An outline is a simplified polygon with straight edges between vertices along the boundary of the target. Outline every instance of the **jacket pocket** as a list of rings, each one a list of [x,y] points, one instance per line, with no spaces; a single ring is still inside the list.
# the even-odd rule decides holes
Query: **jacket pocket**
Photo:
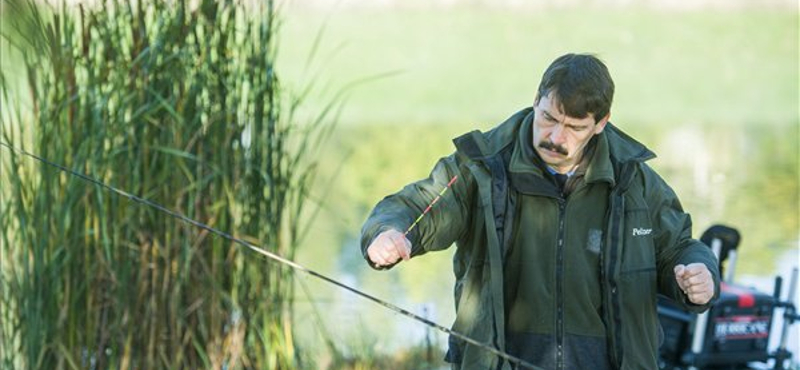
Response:
[[[632,270],[622,275],[619,283],[621,310],[621,326],[617,329],[621,331],[621,339],[623,352],[621,369],[657,369],[657,357],[659,343],[658,332],[659,324],[657,319],[656,300],[656,271],[654,267],[646,269]]]

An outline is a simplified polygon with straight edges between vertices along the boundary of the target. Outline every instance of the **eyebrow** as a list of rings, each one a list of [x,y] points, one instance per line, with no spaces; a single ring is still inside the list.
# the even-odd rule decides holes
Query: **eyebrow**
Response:
[[[547,119],[553,120],[554,121],[559,122],[550,112],[545,109],[542,109],[543,112]]]
[[[556,122],[561,123],[561,121],[557,120],[548,110],[543,108],[542,111],[544,116],[548,119]],[[565,123],[564,125],[571,128],[575,129],[580,128],[587,128],[591,126],[589,125],[583,125],[567,124]]]

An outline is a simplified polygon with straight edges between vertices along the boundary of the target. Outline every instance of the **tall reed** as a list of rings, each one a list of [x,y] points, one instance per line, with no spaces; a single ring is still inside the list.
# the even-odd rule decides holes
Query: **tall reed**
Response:
[[[97,5],[40,10],[32,0],[6,0],[6,10],[14,12],[8,40],[23,52],[27,90],[16,89],[2,77],[3,108],[0,139],[226,231],[290,258],[295,255],[318,146],[329,132],[325,110],[314,122],[300,123],[292,116],[297,103],[284,94],[275,71],[277,18],[273,2],[157,0],[149,1],[103,0]],[[267,262],[229,242],[0,147],[0,363],[5,368],[50,369],[285,369],[303,367],[293,338],[291,310],[293,291],[290,269]]]

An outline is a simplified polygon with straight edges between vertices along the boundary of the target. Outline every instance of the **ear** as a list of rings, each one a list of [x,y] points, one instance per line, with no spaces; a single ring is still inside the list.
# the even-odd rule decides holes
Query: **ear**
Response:
[[[594,130],[594,134],[596,135],[601,133],[604,129],[610,118],[610,113],[609,113],[599,121],[596,124]]]

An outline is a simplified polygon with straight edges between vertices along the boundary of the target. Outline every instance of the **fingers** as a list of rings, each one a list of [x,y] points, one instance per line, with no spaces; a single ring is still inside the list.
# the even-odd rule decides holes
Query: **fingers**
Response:
[[[710,275],[709,273],[707,277],[705,274],[700,274],[689,277],[688,279],[684,279],[684,283],[689,287],[696,286],[700,286],[704,284],[706,282],[710,280]]]
[[[684,293],[689,301],[694,304],[701,305],[705,304],[709,302],[713,296],[713,285],[711,286],[691,286],[685,289]]]
[[[691,303],[703,305],[710,301],[714,293],[714,287],[713,278],[707,267],[701,263],[693,263],[688,265],[677,265],[674,269],[676,281]]]
[[[682,264],[681,264],[674,266],[674,271],[676,278],[682,278],[686,269],[686,266]]]
[[[685,277],[686,270],[686,266],[681,264],[674,266],[674,270],[675,278],[681,290],[685,291],[686,293],[686,285],[684,275]]]
[[[689,301],[700,306],[709,302],[713,296],[713,288],[709,290],[710,289],[706,289],[695,291],[693,287],[686,295]]]
[[[687,265],[685,268],[685,274],[690,277],[691,276],[697,276],[703,274],[710,274],[705,264],[701,263],[694,263]]]
[[[392,241],[393,251],[397,255],[404,260],[408,260],[410,257],[410,243],[407,239],[404,234],[398,232],[394,232],[389,235]]]
[[[397,262],[401,259],[406,260],[410,259],[411,244],[406,238],[404,234],[394,229],[390,229],[379,234],[370,245],[367,250],[368,257],[372,263],[378,266],[386,266],[391,265]]]

